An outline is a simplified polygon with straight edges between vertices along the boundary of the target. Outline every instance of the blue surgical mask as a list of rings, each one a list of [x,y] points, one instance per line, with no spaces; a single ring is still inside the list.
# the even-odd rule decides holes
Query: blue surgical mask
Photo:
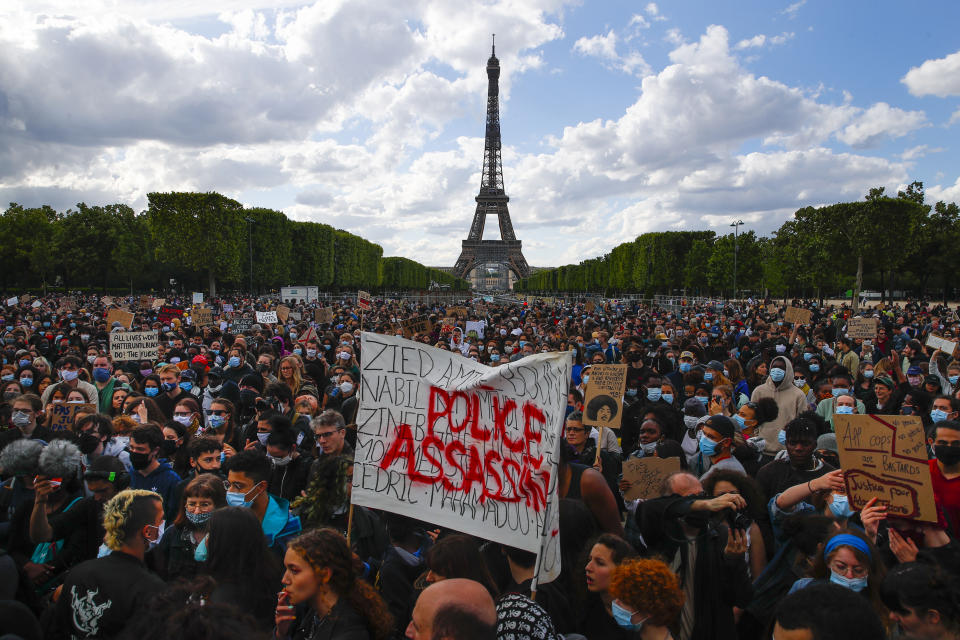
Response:
[[[159,387],[145,387],[144,392],[147,397],[154,397],[158,395],[159,391]]]
[[[647,391],[647,399],[652,402],[655,402],[661,399],[662,394],[661,389],[657,388],[648,388]]]
[[[32,386],[33,382],[33,378],[22,378],[21,377],[20,382],[22,386],[28,388]]]
[[[259,493],[254,495],[253,499],[247,500],[247,496],[250,493],[230,492],[226,492],[226,501],[229,506],[250,508]],[[255,490],[256,486],[251,490],[251,491]]]
[[[785,446],[786,446],[786,435],[785,430],[781,429],[778,433],[777,440],[780,445]]]
[[[865,379],[872,379],[874,376],[874,370],[870,369],[872,370],[864,370],[863,375]]]
[[[686,373],[690,371],[692,366],[691,363],[685,362],[681,362],[679,366],[679,368],[682,373]]]
[[[853,407],[847,406],[835,406],[835,413],[843,415],[849,415],[853,414]]]
[[[228,366],[232,368],[235,368],[240,366],[240,358],[237,356],[233,356],[228,359]]]
[[[868,579],[867,577],[857,578],[847,578],[831,570],[830,582],[834,583],[858,593],[867,587]]]
[[[666,403],[671,404],[674,402],[674,394],[668,393],[664,393],[666,394],[661,394],[661,397]]]
[[[933,409],[930,413],[931,420],[935,423],[941,422],[947,419],[948,415],[945,411],[937,409]]]
[[[784,378],[786,373],[785,369],[779,368],[770,368],[770,378],[775,382],[780,383]]]
[[[803,357],[804,361],[810,361],[813,356],[813,352],[804,352]]]
[[[493,362],[498,362],[500,359],[500,355],[498,354],[491,354],[490,359]],[[587,376],[585,376],[584,382],[586,382],[586,380]]]
[[[844,388],[840,387],[842,388],[833,388],[832,390],[832,394],[834,398],[841,396],[839,395],[844,395],[848,394],[848,389]]]
[[[952,376],[948,376],[948,381],[949,381],[951,385],[956,385],[959,380],[960,382],[960,375],[954,375]]]
[[[625,393],[627,397],[636,397],[638,393],[638,390],[634,388],[629,388],[628,390],[627,388]]]
[[[709,397],[705,396],[695,396],[697,400],[698,400],[705,406],[707,405],[709,401]]]
[[[302,355],[302,349],[298,348],[297,348],[293,350],[293,354],[296,355]]]
[[[809,365],[809,368],[811,372],[815,373],[819,372],[820,368],[819,364],[814,363],[814,364]]]
[[[746,423],[745,425],[745,420],[742,415],[737,414],[733,414],[733,418],[738,425],[738,426],[741,431],[747,428]]]
[[[834,517],[841,518],[848,518],[853,515],[854,511],[850,506],[848,496],[843,494],[834,494],[833,499],[829,506],[830,510]]]
[[[193,386],[193,382],[189,381],[180,381],[179,386],[182,390],[186,392],[190,392],[192,390]]]
[[[208,556],[207,543],[207,536],[205,536],[198,544],[194,552],[194,557],[195,561],[200,562],[205,562]]]
[[[707,381],[712,381],[713,379],[713,373],[708,371],[704,373],[704,380]]]
[[[612,614],[617,624],[622,628],[633,631],[640,631],[644,624],[645,620],[635,623],[631,622],[633,614],[629,611],[622,607],[614,600],[611,605]]]
[[[700,450],[703,455],[707,457],[711,457],[715,455],[719,446],[719,444],[708,438],[705,434],[701,433],[698,439]]]
[[[111,376],[111,371],[107,368],[102,367],[98,367],[93,369],[93,377],[96,382],[100,383],[104,383],[108,381]]]

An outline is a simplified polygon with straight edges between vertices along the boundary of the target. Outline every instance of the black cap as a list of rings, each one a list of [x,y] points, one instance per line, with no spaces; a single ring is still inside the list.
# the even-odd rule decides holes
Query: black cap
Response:
[[[732,420],[725,416],[719,414],[710,417],[703,424],[704,427],[709,427],[718,432],[723,438],[732,438],[735,434],[735,428]]]

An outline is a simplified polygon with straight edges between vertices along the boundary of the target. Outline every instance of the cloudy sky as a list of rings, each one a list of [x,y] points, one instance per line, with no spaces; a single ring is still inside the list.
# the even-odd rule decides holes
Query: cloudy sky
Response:
[[[955,35],[960,6],[955,0],[846,2],[826,0],[667,0],[656,2],[533,0],[325,0],[313,4],[260,0],[71,0],[6,0],[0,14],[0,201],[66,208],[80,201],[95,204],[124,202],[143,210],[148,191],[216,190],[249,205],[281,209],[291,218],[326,222],[381,243],[388,255],[403,255],[431,265],[452,265],[471,222],[480,180],[489,35],[495,33],[500,61],[505,177],[512,219],[529,264],[551,266],[593,257],[645,231],[710,228],[726,234],[735,218],[762,234],[772,231],[798,207],[861,198],[873,185],[895,190],[917,178],[927,185],[928,200],[960,201],[960,53]],[[486,238],[496,238],[499,228],[490,220]]]

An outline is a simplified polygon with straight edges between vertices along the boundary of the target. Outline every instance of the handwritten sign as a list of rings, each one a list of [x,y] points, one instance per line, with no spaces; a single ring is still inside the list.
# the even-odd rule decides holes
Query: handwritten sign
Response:
[[[317,332],[314,328],[310,327],[300,335],[298,337],[297,341],[301,343],[313,342],[317,342],[319,340]]]
[[[237,334],[244,333],[251,330],[254,323],[253,318],[247,317],[235,317],[232,321],[233,332]]]
[[[583,423],[588,426],[619,429],[621,425],[623,416],[623,397],[626,381],[627,365],[594,365],[590,370],[590,378],[586,391],[584,402]]]
[[[31,307],[35,309],[41,307],[42,305],[41,301],[39,300],[35,300],[31,303]]]
[[[75,298],[71,296],[72,297],[67,297],[61,298],[60,303],[60,310],[72,311],[76,309],[76,302]]]
[[[154,298],[151,304],[151,309],[160,309],[164,306],[166,302],[166,298]]]
[[[275,324],[278,322],[277,311],[271,311],[261,312],[257,311],[256,314],[256,319],[257,323],[262,324]]]
[[[362,291],[358,291],[357,300],[357,306],[364,310],[370,310],[372,303],[372,298],[369,292]]]
[[[323,307],[315,310],[314,315],[315,321],[319,324],[332,324],[334,317],[332,307]]]
[[[468,316],[469,311],[467,307],[461,306],[455,306],[453,307],[448,307],[446,313],[447,317],[455,317],[459,319],[465,320]]]
[[[425,316],[420,316],[407,319],[401,321],[401,327],[405,337],[409,338],[419,333],[430,333],[433,329],[433,325],[429,318]]]
[[[572,361],[568,353],[542,353],[494,369],[446,351],[399,338],[363,332],[361,336],[363,359],[352,497],[354,504],[390,511],[525,550],[541,553],[541,581],[548,581],[559,572],[559,526],[557,488],[557,465]]]
[[[875,318],[853,317],[848,320],[846,329],[848,337],[852,339],[872,339],[876,336],[878,320]]]
[[[194,306],[191,311],[192,325],[202,325],[211,324],[213,321],[213,314],[212,309],[200,306]]]
[[[587,313],[593,313],[595,309],[596,305],[593,301],[587,301],[584,308]]]
[[[49,428],[53,432],[70,430],[78,413],[97,413],[96,405],[85,403],[72,404],[66,403],[52,403],[48,412]]]
[[[930,522],[937,522],[937,517],[922,421],[918,416],[884,415],[851,415],[835,414],[833,418],[840,458],[850,504],[854,509],[861,510],[871,498],[878,497],[880,502],[887,505],[887,516]]]
[[[166,305],[159,307],[158,318],[159,321],[165,324],[170,322],[175,319],[182,319],[184,314],[184,310],[180,308]]]
[[[786,308],[784,319],[785,322],[795,324],[807,324],[811,321],[812,313],[810,310],[791,306]]]
[[[288,315],[288,319],[294,322],[298,322],[302,321],[302,316],[301,312],[295,311],[290,311]]]
[[[124,332],[116,331],[109,334],[109,348],[113,362],[121,362],[131,360],[155,360],[158,356],[158,335],[156,331]]]
[[[957,343],[932,334],[927,338],[926,345],[935,349],[938,349],[948,356],[952,355],[956,349]]]
[[[101,298],[101,303],[107,306],[112,305],[114,301],[112,297],[108,296],[105,296]]]
[[[234,311],[234,305],[229,303],[226,303],[222,305],[222,311],[225,313],[233,313]]]
[[[679,458],[673,457],[669,458],[644,457],[627,459],[624,463],[622,470],[624,480],[630,483],[630,488],[623,494],[624,500],[649,499],[659,497],[663,481],[671,474],[681,470]]]
[[[203,292],[192,292],[192,303],[196,305],[203,303]]]
[[[279,305],[276,310],[276,314],[280,322],[286,323],[290,313],[290,308],[284,305]]]
[[[132,326],[134,319],[134,314],[118,308],[111,308],[107,314],[106,321],[109,326],[112,326],[114,322],[119,322],[121,326],[128,329]]]

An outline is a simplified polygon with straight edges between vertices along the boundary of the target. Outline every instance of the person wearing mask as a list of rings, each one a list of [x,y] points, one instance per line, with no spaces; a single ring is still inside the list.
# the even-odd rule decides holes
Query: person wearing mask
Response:
[[[933,400],[932,408],[930,414],[930,418],[933,425],[948,420],[957,420],[960,409],[960,399],[946,395],[938,395]]]
[[[273,467],[266,455],[254,449],[248,449],[238,453],[225,461],[222,468],[227,474],[225,485],[227,489],[227,505],[235,507],[249,508],[259,521],[268,546],[277,556],[283,556],[287,542],[301,531],[300,519],[290,513],[288,501],[271,495],[267,492],[267,487]]]
[[[273,637],[278,640],[308,640],[314,638],[361,640],[387,640],[394,628],[394,622],[387,606],[376,590],[355,572],[351,553],[344,537],[332,529],[322,528],[312,530],[292,540],[284,556],[283,589],[277,599]],[[432,585],[421,594],[414,612],[412,624],[429,629],[429,623],[423,616],[425,605],[434,595],[448,591],[451,582],[455,591],[459,582],[473,582],[454,579]],[[491,625],[495,617],[492,600],[481,585],[474,583],[483,593],[491,608]],[[424,635],[424,640],[432,640],[432,635]]]
[[[147,606],[150,597],[165,589],[165,583],[144,566],[144,555],[160,541],[164,527],[162,498],[154,492],[130,489],[120,492],[105,504],[103,522],[105,531],[104,542],[110,552],[107,556],[86,561],[75,567],[67,574],[60,596],[55,605],[53,613],[54,632],[48,637],[109,638],[118,636],[126,624]]]
[[[637,555],[633,547],[619,536],[604,533],[590,545],[583,576],[585,588],[578,591],[586,596],[575,608],[578,619],[577,628],[581,633],[610,638],[630,638],[629,634],[618,627],[612,608],[613,597],[609,590],[612,573],[618,565]]]
[[[11,408],[10,421],[13,427],[4,431],[0,432],[0,451],[12,442],[21,438],[42,440],[48,442],[52,439],[53,433],[45,427],[37,423],[42,406],[39,398],[33,394],[22,394],[10,402]]]
[[[933,437],[928,439],[936,457],[929,461],[935,501],[946,517],[948,530],[954,538],[960,536],[960,420],[944,420],[934,424]]]
[[[116,386],[119,386],[116,380],[113,376],[113,364],[107,356],[102,354],[96,356],[92,364],[92,376],[95,385],[98,391],[98,404],[100,413],[109,414],[112,409],[113,392]]]
[[[185,456],[189,471],[176,487],[172,497],[174,504],[180,505],[183,492],[188,484],[196,477],[203,474],[212,474],[223,479],[221,471],[221,462],[223,449],[222,445],[217,439],[210,437],[203,437],[192,440],[186,447]]]
[[[814,455],[819,435],[828,431],[825,421],[813,411],[802,414],[787,424],[779,436],[784,444],[785,453],[780,454],[772,461],[764,465],[757,473],[756,479],[767,500],[793,486],[805,484],[836,469]]]
[[[71,355],[67,355],[57,362],[60,380],[72,389],[78,389],[84,394],[86,402],[92,404],[98,404],[99,396],[97,388],[92,384],[80,379],[79,375],[83,365],[78,357]],[[41,395],[42,405],[48,404],[49,400],[50,387]]]
[[[943,395],[953,395],[956,390],[960,387],[960,361],[952,360],[946,367],[946,376],[942,372],[942,368],[941,359],[943,354],[938,348],[931,356],[928,369],[931,375],[935,376],[939,379]]]
[[[291,428],[274,428],[269,434],[265,442],[266,452],[273,467],[267,489],[269,494],[291,501],[300,496],[307,484],[308,477],[313,461],[310,457],[301,455],[296,444],[296,435]]]
[[[148,490],[158,494],[164,499],[164,503],[170,511],[166,516],[171,521],[177,507],[171,505],[176,487],[181,480],[169,463],[159,461],[164,438],[161,428],[153,424],[139,426],[131,432],[128,448],[131,465],[135,471],[131,474],[130,488]]]
[[[162,578],[169,581],[179,578],[192,579],[197,573],[199,563],[205,560],[205,548],[200,546],[208,532],[208,524],[213,511],[226,506],[225,491],[222,478],[212,474],[202,473],[191,477],[181,495],[177,512],[171,527],[166,529],[157,549],[159,560],[155,563]]]
[[[245,377],[257,373],[254,369],[246,360],[245,351],[241,348],[235,342],[233,347],[230,348],[227,353],[226,366],[223,370],[223,374],[225,379],[239,385]]]
[[[173,418],[173,410],[180,401],[186,399],[192,399],[191,395],[180,387],[181,370],[175,365],[169,364],[161,367],[156,371],[160,379],[160,391],[153,400],[164,417],[165,421]]]
[[[639,640],[673,640],[671,628],[675,626],[683,604],[683,595],[678,578],[665,563],[657,559],[639,558],[629,558],[614,568],[610,580],[609,593],[612,598],[611,607],[613,618],[618,625]]]
[[[793,383],[793,370],[792,365],[788,358],[779,355],[771,361],[768,378],[764,383],[755,388],[751,396],[751,402],[757,402],[763,398],[773,398],[778,404],[778,413],[776,418],[761,426],[759,435],[764,439],[765,445],[764,455],[767,459],[771,459],[784,448],[777,438],[780,428],[808,409],[805,395]]]
[[[747,475],[742,465],[732,454],[736,431],[733,421],[722,415],[712,415],[701,424],[701,428],[698,438],[699,451],[696,457],[688,462],[693,473],[700,472],[701,482],[713,471],[724,469]]]

